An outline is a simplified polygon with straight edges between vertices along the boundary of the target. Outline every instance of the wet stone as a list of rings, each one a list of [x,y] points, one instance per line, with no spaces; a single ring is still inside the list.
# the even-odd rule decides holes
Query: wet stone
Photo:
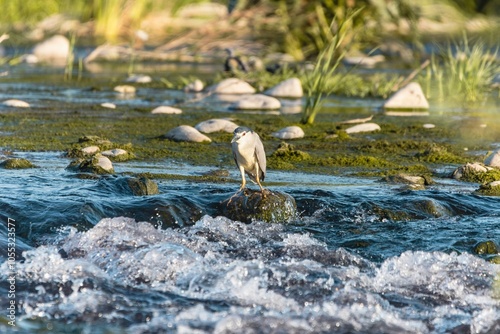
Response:
[[[497,254],[500,252],[500,248],[494,241],[490,240],[486,241],[485,241],[477,243],[474,248],[474,252],[479,255],[488,254]]]
[[[493,167],[500,167],[500,148],[489,155],[485,160],[485,165]]]
[[[256,220],[272,223],[288,223],[296,217],[297,209],[295,199],[291,196],[285,193],[265,190],[265,198],[262,194],[260,190],[253,190],[248,188],[235,194],[231,197],[223,201],[220,205],[221,214],[233,220],[237,220],[242,222],[249,223]]]
[[[10,158],[0,163],[0,167],[4,168],[5,169],[22,169],[35,168],[36,166],[29,161],[29,160],[21,158]]]
[[[99,154],[97,154],[92,157],[87,159],[77,159],[73,161],[68,165],[67,169],[72,171],[85,173],[102,174],[114,174],[114,171],[112,163],[108,158]]]
[[[157,183],[145,177],[137,178],[133,177],[127,179],[127,183],[133,194],[137,196],[155,195],[160,193],[159,192]]]
[[[483,195],[490,196],[500,196],[500,180],[498,181],[493,181],[486,184],[481,185],[479,189],[476,192]]]

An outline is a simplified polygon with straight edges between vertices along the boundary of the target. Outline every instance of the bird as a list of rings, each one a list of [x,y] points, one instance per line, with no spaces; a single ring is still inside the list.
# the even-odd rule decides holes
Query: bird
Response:
[[[266,171],[266,157],[264,147],[259,135],[248,127],[240,126],[233,131],[234,136],[231,142],[233,156],[237,166],[240,171],[242,179],[242,183],[239,191],[245,190],[246,182],[245,174],[247,174],[252,181],[258,184],[263,195],[265,196],[264,189],[261,183],[265,179]]]
[[[248,68],[246,64],[241,60],[241,58],[235,55],[233,50],[229,48],[224,49],[228,54],[224,64],[224,71],[227,72],[233,73],[242,72],[246,73],[248,72]]]

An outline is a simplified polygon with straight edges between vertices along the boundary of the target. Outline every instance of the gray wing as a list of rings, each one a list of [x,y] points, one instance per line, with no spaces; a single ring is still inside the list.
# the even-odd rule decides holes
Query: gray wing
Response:
[[[262,182],[265,179],[266,169],[266,156],[263,144],[258,135],[256,133],[255,154],[259,167],[261,171],[261,175],[259,177]]]
[[[238,145],[236,143],[232,143],[232,148],[233,158],[235,162],[237,167],[239,168],[239,165],[237,160],[236,151],[236,147],[234,146]]]

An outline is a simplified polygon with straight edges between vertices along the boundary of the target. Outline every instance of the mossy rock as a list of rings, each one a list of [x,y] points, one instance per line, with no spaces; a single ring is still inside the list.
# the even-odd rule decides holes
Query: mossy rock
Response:
[[[496,255],[498,256],[494,256],[488,259],[489,262],[495,264],[500,264],[500,256]],[[499,290],[498,292],[500,293],[500,283],[499,286]],[[500,294],[499,295],[500,298]]]
[[[271,157],[283,160],[290,162],[298,162],[311,159],[309,154],[305,152],[296,149],[294,145],[289,144],[283,141],[276,150],[271,156]]]
[[[432,144],[431,147],[424,151],[425,152],[417,153],[415,156],[418,160],[431,163],[461,163],[465,162],[465,158],[456,155],[456,154],[449,152],[447,148],[436,144]]]
[[[494,241],[490,240],[486,241],[480,242],[479,243],[475,245],[474,250],[475,253],[479,255],[487,254],[488,255],[497,254],[500,252],[500,248],[498,246]]]
[[[475,191],[481,195],[492,196],[500,196],[500,181],[494,181],[489,183],[481,185],[479,189]]]
[[[73,161],[68,165],[67,169],[73,171],[77,172],[98,174],[102,175],[109,174],[114,174],[114,170],[110,160],[107,158],[99,154],[97,154],[92,157],[85,159],[77,159]]]
[[[101,154],[109,158],[111,161],[116,162],[123,162],[134,159],[135,155],[132,153],[122,149],[117,148],[119,149],[113,149],[105,151],[104,150]]]
[[[131,190],[134,195],[139,196],[154,195],[159,194],[158,186],[157,183],[145,177],[136,178],[132,177],[127,179],[127,183]]]
[[[10,158],[0,163],[0,167],[7,169],[22,169],[35,168],[36,166],[29,161],[29,160],[21,158]]]
[[[221,203],[220,208],[221,214],[231,219],[248,223],[257,220],[273,223],[284,223],[289,222],[296,217],[296,203],[293,197],[285,193],[277,192],[272,192],[265,189],[265,197],[260,191],[248,189],[244,189]]]
[[[103,151],[112,149],[114,145],[111,141],[97,136],[91,135],[80,137],[77,143],[74,143],[71,148],[67,152],[67,156],[73,158],[85,158],[98,152],[89,154],[83,151],[83,149],[91,146],[95,146],[99,148],[99,151]]]

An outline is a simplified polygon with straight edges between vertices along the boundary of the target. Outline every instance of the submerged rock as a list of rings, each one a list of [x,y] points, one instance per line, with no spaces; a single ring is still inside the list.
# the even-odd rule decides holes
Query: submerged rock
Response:
[[[279,100],[273,97],[261,94],[254,94],[243,97],[229,106],[231,109],[242,110],[275,110],[280,108],[281,104]]]
[[[345,132],[348,134],[367,132],[380,131],[381,129],[379,125],[375,123],[362,123],[345,129]]]
[[[257,91],[251,85],[244,81],[236,78],[229,78],[211,86],[207,87],[207,91],[211,93],[226,94],[253,94]]]
[[[157,183],[145,177],[136,178],[132,177],[127,179],[127,183],[133,194],[137,196],[155,195],[160,193],[159,192]]]
[[[296,139],[303,138],[305,134],[303,130],[298,126],[289,126],[272,133],[272,137],[273,136],[280,139]]]
[[[429,109],[429,105],[427,100],[419,84],[415,82],[412,82],[399,90],[387,100],[384,104],[384,109],[391,109],[414,110],[424,110]]]
[[[492,196],[500,196],[500,180],[498,181],[493,181],[486,184],[481,185],[479,189],[476,192],[483,195]]]
[[[260,190],[252,190],[247,188],[237,193],[220,204],[220,208],[223,215],[231,219],[248,223],[254,220],[258,220],[270,223],[284,223],[289,222],[296,217],[297,209],[295,199],[286,193],[276,192],[265,190],[266,193],[264,198]]]
[[[298,78],[292,78],[285,80],[270,88],[265,91],[264,94],[276,97],[291,98],[301,98],[303,95],[303,91],[301,83]]]
[[[231,133],[238,127],[238,125],[231,121],[226,119],[212,119],[198,123],[195,127],[198,131],[205,133],[210,133],[222,131],[226,132]]]
[[[412,190],[421,190],[425,189],[424,185],[429,185],[434,183],[429,177],[423,176],[414,176],[406,174],[401,173],[401,174],[387,176],[380,180],[388,183],[405,184]]]
[[[484,161],[485,165],[493,167],[500,167],[500,148],[489,155]]]
[[[85,173],[104,174],[114,174],[114,171],[112,163],[109,158],[105,157],[100,154],[97,154],[92,157],[85,159],[77,159],[73,161],[68,165],[67,169],[72,171]]]
[[[68,57],[70,53],[70,44],[69,40],[64,36],[60,35],[56,35],[36,45],[33,50],[33,54],[41,61],[46,62],[64,62]]]
[[[175,141],[196,142],[211,142],[210,138],[203,134],[193,127],[186,125],[182,125],[169,131],[165,136],[165,138]]]
[[[23,158],[10,158],[0,163],[0,167],[7,169],[23,169],[34,168],[37,167],[28,160]]]
[[[10,99],[2,102],[3,105],[11,107],[20,108],[28,108],[30,107],[29,103],[26,102],[21,100],[14,99]]]

